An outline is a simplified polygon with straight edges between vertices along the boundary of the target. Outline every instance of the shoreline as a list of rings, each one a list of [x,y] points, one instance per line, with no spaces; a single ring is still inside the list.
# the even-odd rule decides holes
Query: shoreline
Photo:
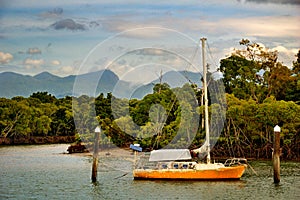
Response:
[[[99,149],[99,157],[132,157],[134,156],[134,152],[131,149],[127,148],[121,148],[116,147],[112,148],[105,148]],[[87,157],[91,157],[93,156],[93,152],[85,152],[81,153],[65,153],[65,154],[77,156]],[[266,159],[268,158],[262,159],[263,158],[258,159],[254,158],[246,158],[248,162],[257,161],[272,161],[272,159]],[[233,157],[216,157],[212,160],[219,161],[224,161],[227,159],[231,158]],[[293,159],[289,160],[285,159],[281,159],[281,162],[299,162],[300,164],[300,160],[298,159]],[[144,153],[146,152],[141,152]]]
[[[112,147],[110,148],[100,148],[99,152],[99,156],[103,157],[104,156],[109,157],[107,156],[117,157],[124,156],[129,157],[133,157],[134,155],[133,151],[128,148]],[[0,148],[4,147],[13,146],[23,146],[21,145],[28,146],[50,145],[61,144],[70,145],[75,142],[58,142],[60,141],[53,143],[24,143],[4,144],[0,143]],[[68,153],[67,151],[68,145],[67,147],[61,154],[78,156],[87,157],[92,157],[93,153],[94,152],[87,151],[89,152]],[[257,159],[252,157],[251,159],[250,157],[245,159],[247,159],[247,161],[272,161],[272,158],[261,158]],[[299,162],[300,164],[300,159],[286,159],[280,158],[282,163],[283,162]],[[220,161],[225,160],[232,157],[228,156],[228,157],[221,156],[223,157],[213,157],[213,160]]]
[[[31,136],[33,137],[23,138],[24,137],[8,138],[0,137],[0,146],[3,145],[33,145],[52,144],[59,144],[64,143],[69,144],[75,142],[75,136]]]
[[[100,148],[99,151],[98,156],[101,157],[130,157],[134,156],[134,155],[133,151],[128,148],[125,149],[116,147],[114,148]],[[78,156],[87,157],[91,157],[93,156],[93,152],[87,151],[89,152],[71,153],[69,153],[67,152],[63,154]]]

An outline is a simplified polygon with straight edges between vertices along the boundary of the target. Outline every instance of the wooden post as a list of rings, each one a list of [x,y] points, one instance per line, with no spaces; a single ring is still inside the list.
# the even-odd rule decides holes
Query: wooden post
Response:
[[[134,151],[134,168],[132,169],[136,169],[137,165],[137,151]]]
[[[274,173],[273,177],[274,179],[274,183],[276,183],[276,184],[280,182],[280,128],[277,124],[274,128],[274,135],[273,152],[273,167]]]
[[[99,134],[101,131],[100,127],[98,125],[95,130],[94,148],[93,157],[92,172],[92,176],[91,178],[93,183],[95,183],[97,181],[97,177],[98,161],[99,144]]]
[[[140,144],[130,144],[130,148],[134,151],[134,159],[133,168],[135,169],[137,166],[137,156],[138,152],[142,152],[142,147],[140,147]]]

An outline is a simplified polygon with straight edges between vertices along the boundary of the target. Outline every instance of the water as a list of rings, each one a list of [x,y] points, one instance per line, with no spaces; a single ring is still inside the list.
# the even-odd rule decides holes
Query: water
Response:
[[[113,154],[110,156],[100,156],[100,160],[98,172],[98,183],[94,184],[90,182],[91,170],[91,158],[86,156],[61,154],[66,151],[68,145],[64,144],[58,145],[16,146],[0,147],[0,199],[113,199],[158,199],[162,200],[169,199],[262,199],[300,199],[300,163],[290,162],[281,162],[281,181],[279,185],[275,185],[273,182],[271,162],[251,162],[259,176],[253,175],[249,169],[240,181],[143,181],[133,180],[131,171],[132,167],[131,157],[123,155],[119,157]]]

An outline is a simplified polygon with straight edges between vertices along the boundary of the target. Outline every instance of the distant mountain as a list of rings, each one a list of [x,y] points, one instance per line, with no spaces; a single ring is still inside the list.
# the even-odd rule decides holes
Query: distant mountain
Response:
[[[64,97],[68,95],[73,95],[73,89],[75,81],[80,82],[80,88],[76,90],[77,94],[74,95],[80,95],[84,94],[89,95],[94,95],[90,88],[91,82],[99,80],[100,75],[103,75],[99,83],[95,89],[96,94],[103,92],[104,93],[110,92],[113,88],[115,84],[119,81],[118,77],[112,71],[107,70],[75,76],[73,75],[65,77],[59,77],[54,75],[47,72],[43,72],[34,76],[24,75],[19,74],[11,72],[0,73],[0,97],[11,98],[17,96],[29,97],[32,93],[40,91],[46,91],[51,94],[59,98]]]
[[[17,96],[29,97],[32,93],[40,91],[45,91],[59,98],[67,96],[79,96],[85,94],[85,95],[94,96],[103,93],[113,92],[113,95],[117,97],[128,98],[141,98],[147,94],[152,92],[153,85],[160,82],[160,79],[155,80],[148,84],[144,85],[132,83],[120,80],[116,74],[109,70],[100,70],[102,71],[92,72],[76,76],[72,75],[65,77],[59,77],[47,72],[43,72],[34,76],[24,75],[11,72],[6,72],[0,73],[0,97],[11,98]],[[198,73],[188,72],[179,72],[171,71],[162,75],[162,82],[166,82],[172,87],[179,87],[188,82],[197,83],[195,84],[201,85],[200,76]]]
[[[162,78],[162,82],[165,82],[169,84],[171,88],[180,87],[186,83],[194,83],[198,85],[198,86],[202,85],[201,80],[202,76],[198,73],[187,71],[178,71],[180,72],[174,71],[170,71],[163,74]],[[152,82],[156,83],[159,83],[159,79],[158,79]]]
[[[0,74],[0,89],[1,97],[5,97],[10,98],[16,96],[28,96],[27,93],[31,93],[35,91],[34,87],[37,83],[38,85],[38,81],[31,78],[33,77],[29,76],[26,76],[11,72],[5,72]]]
[[[38,74],[32,77],[38,80],[42,80],[53,81],[57,81],[63,79],[59,77],[51,74],[52,73],[47,72],[43,72],[39,74]]]
[[[202,86],[201,79],[202,77],[200,73],[196,73],[187,71],[178,71],[180,72],[173,71],[169,71],[162,75],[162,80],[161,78],[162,83],[167,83],[171,88],[180,87],[187,83],[191,83],[196,84],[200,87]],[[139,87],[132,93],[131,98],[141,98],[146,95],[153,92],[153,86],[158,83],[160,83],[160,79],[155,79],[157,80],[154,80],[150,83]]]

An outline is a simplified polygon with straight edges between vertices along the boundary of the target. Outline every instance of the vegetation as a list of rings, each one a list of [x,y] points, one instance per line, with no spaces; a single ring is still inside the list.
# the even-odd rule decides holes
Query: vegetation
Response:
[[[57,98],[45,92],[33,93],[29,98],[17,97],[10,99],[0,98],[0,129],[2,138],[29,138],[37,136],[76,136],[86,142],[93,140],[94,129],[99,123],[103,131],[101,141],[103,145],[114,144],[121,147],[128,147],[130,143],[137,142],[145,149],[150,150],[165,147],[183,147],[187,145],[191,148],[199,147],[204,142],[205,136],[202,120],[203,107],[201,103],[202,93],[196,86],[187,84],[180,88],[171,88],[165,83],[154,85],[153,92],[142,99],[116,99],[110,92],[106,96],[102,93],[97,98],[86,96]],[[221,60],[220,70],[223,74],[226,96],[210,95],[210,111],[212,132],[216,129],[215,125],[221,121],[225,123],[220,136],[212,152],[213,156],[241,156],[259,158],[270,158],[272,153],[273,129],[275,125],[281,126],[282,149],[283,157],[287,159],[300,159],[300,114],[300,50],[291,70],[278,61],[278,55],[277,51],[271,51],[247,40],[243,40],[239,43],[246,49],[237,50],[229,57]],[[211,79],[210,88],[221,81]],[[217,119],[221,115],[227,118]]]
[[[70,97],[66,97],[62,99],[57,99],[46,92],[39,92],[32,94],[29,98],[19,97],[15,97],[11,99],[7,99],[3,98],[0,99],[0,124],[1,136],[4,138],[11,138],[15,140],[19,138],[29,138],[37,136],[74,136],[74,130],[75,128],[73,120],[72,109],[72,102]]]

